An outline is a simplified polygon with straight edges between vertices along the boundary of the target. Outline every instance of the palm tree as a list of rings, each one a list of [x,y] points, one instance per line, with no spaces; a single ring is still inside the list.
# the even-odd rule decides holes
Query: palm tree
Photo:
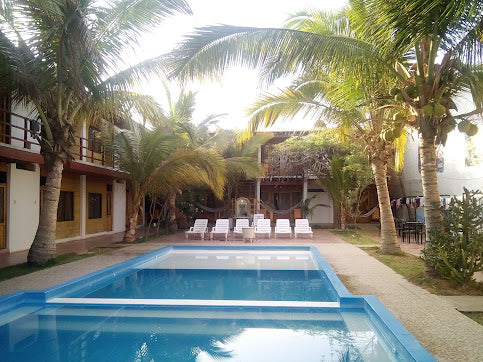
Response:
[[[280,44],[277,61],[273,63],[269,60],[264,63],[268,79],[278,75],[284,75],[295,68],[300,69],[301,76],[289,88],[274,95],[267,95],[254,105],[249,112],[251,115],[250,128],[252,134],[262,122],[267,127],[283,117],[291,117],[297,114],[310,114],[316,118],[325,117],[337,122],[350,140],[362,144],[373,168],[380,203],[382,252],[393,253],[400,251],[391,209],[386,179],[387,164],[392,158],[395,145],[398,156],[402,156],[405,137],[401,131],[403,122],[398,120],[400,126],[396,126],[392,117],[395,112],[388,111],[380,107],[394,103],[387,98],[390,86],[397,78],[398,74],[387,66],[388,59],[379,54],[376,48],[366,42],[355,28],[358,12],[354,9],[347,9],[339,13],[333,14],[318,12],[311,13],[300,12],[288,20],[287,25],[295,29],[254,29],[236,33],[235,38],[240,37],[239,43],[246,44],[250,37],[259,39],[264,44],[262,49],[243,50],[240,61],[259,61],[263,54],[270,60],[271,37],[277,37],[289,51],[288,55],[281,52],[286,50]],[[352,57],[351,48],[357,47],[372,55],[371,69],[366,78],[361,81],[358,68],[349,72],[345,69],[341,69],[327,58],[327,52],[333,55],[340,61]],[[317,41],[322,42],[327,48],[319,47],[310,53],[305,43],[316,44]],[[383,134],[389,133],[398,131],[398,137],[384,139]],[[317,65],[312,68],[304,65],[304,58]],[[332,48],[337,41],[341,43],[341,51]],[[298,56],[296,49],[300,52],[307,52],[306,58]],[[386,42],[390,42],[390,33],[385,32]],[[333,68],[322,67],[323,64],[330,64]],[[225,41],[229,43],[234,41],[227,37]],[[285,63],[286,70],[278,63]],[[286,57],[291,57],[292,66]],[[228,53],[232,49],[228,43]],[[317,64],[312,58],[318,58]]]
[[[160,126],[151,130],[139,125],[133,125],[132,130],[116,130],[111,140],[107,142],[113,149],[115,156],[115,160],[121,169],[128,172],[133,201],[129,214],[128,228],[126,232],[124,240],[130,242],[134,241],[139,212],[142,210],[142,203],[147,194],[170,196],[173,190],[180,189],[187,187],[201,185],[210,187],[217,197],[222,198],[225,179],[225,162],[214,149],[186,147],[183,138]]]
[[[173,101],[172,96],[167,83],[163,82],[168,103],[168,111],[164,113],[166,119],[173,132],[181,137],[180,139],[186,147],[192,148],[203,147],[207,146],[203,144],[203,140],[211,137],[208,131],[208,127],[216,123],[218,118],[224,115],[210,115],[198,125],[193,124],[193,116],[195,109],[195,93],[190,91],[186,92],[183,88],[180,92],[177,100]],[[176,218],[176,200],[178,195],[182,193],[182,188],[178,185],[174,185],[173,189],[164,190],[167,198],[167,225],[168,229],[173,231],[178,229]]]
[[[259,124],[271,125],[279,119],[296,116],[301,114],[310,115],[318,119],[329,119],[338,126],[343,142],[359,145],[368,158],[373,172],[381,215],[381,251],[385,253],[396,253],[400,250],[391,209],[387,181],[387,167],[396,160],[395,169],[401,170],[406,136],[403,130],[403,122],[393,120],[394,110],[386,105],[387,101],[375,91],[369,93],[356,86],[352,79],[346,80],[347,76],[335,78],[331,76],[320,80],[310,80],[281,91],[277,94],[270,94],[260,99],[250,110],[251,116],[250,129],[257,129]],[[343,200],[338,193],[334,192],[334,200]]]
[[[270,133],[258,134],[251,138],[242,140],[240,136],[235,132],[230,130],[218,130],[212,133],[207,132],[206,124],[211,122],[210,117],[196,127],[193,127],[187,132],[194,145],[202,145],[202,147],[215,149],[224,159],[226,167],[226,179],[223,197],[225,205],[229,205],[230,200],[233,196],[234,191],[237,184],[240,180],[246,177],[253,178],[259,177],[263,175],[263,170],[258,162],[258,152],[259,148],[274,136]]]
[[[407,2],[374,0],[370,2],[369,10],[364,20],[381,18],[385,27],[392,29],[395,47],[392,51],[408,56],[408,62],[397,64],[397,69],[401,76],[394,92],[403,100],[405,108],[416,117],[414,126],[419,132],[422,183],[425,200],[425,216],[428,240],[432,229],[440,228],[442,223],[436,164],[436,148],[438,144],[444,144],[448,134],[456,125],[456,120],[459,120],[458,128],[470,136],[477,133],[478,127],[469,121],[471,115],[483,114],[483,94],[482,41],[483,3],[478,0],[453,1],[443,0],[424,1],[418,0]],[[471,93],[475,107],[473,111],[462,114],[456,114],[455,98],[465,93]],[[376,33],[373,40],[378,41]]]
[[[210,26],[199,29],[172,53],[172,74],[185,79],[199,75],[214,76],[222,72],[228,65],[237,64],[263,67],[263,74],[267,81],[293,74],[315,74],[320,70],[344,72],[353,76],[361,85],[370,84],[377,75],[374,70],[384,67],[386,72],[393,75],[400,94],[397,98],[412,124],[420,132],[423,188],[426,203],[425,214],[428,236],[431,229],[439,226],[441,219],[439,212],[439,194],[436,175],[435,148],[437,142],[444,142],[455,118],[464,119],[472,114],[481,113],[482,100],[481,43],[478,39],[481,34],[482,2],[475,0],[458,2],[443,0],[429,2],[421,0],[406,2],[403,7],[399,1],[372,0],[351,0],[350,4],[352,29],[357,30],[358,37],[353,37],[349,31],[345,36],[290,29],[223,26]],[[455,107],[451,97],[465,90],[471,90],[477,107],[475,111],[460,115],[452,115],[450,109]],[[412,75],[407,63],[416,54],[416,74]],[[445,51],[440,65],[435,63],[438,50]],[[344,22],[339,22],[341,29],[347,29]],[[439,104],[443,105],[446,111],[442,112]],[[464,62],[457,59],[464,56]],[[426,105],[426,114],[422,114]]]
[[[23,102],[32,106],[34,116],[41,120],[42,127],[39,141],[47,173],[43,204],[38,229],[28,256],[28,262],[42,264],[56,255],[55,237],[57,208],[64,164],[73,157],[70,152],[74,133],[82,122],[96,122],[101,119],[110,120],[129,117],[129,111],[133,106],[143,113],[157,114],[153,99],[135,94],[128,89],[132,83],[139,80],[149,72],[160,68],[160,61],[148,61],[126,70],[121,57],[123,51],[134,48],[139,34],[155,27],[160,21],[176,12],[190,13],[190,8],[184,0],[157,1],[139,0],[113,1],[101,3],[87,0],[23,0],[9,1],[3,0],[0,7],[0,87],[8,93],[15,104]]]

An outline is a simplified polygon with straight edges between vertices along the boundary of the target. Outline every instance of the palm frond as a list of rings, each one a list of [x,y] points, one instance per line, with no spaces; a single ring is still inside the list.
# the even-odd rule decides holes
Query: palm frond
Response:
[[[138,38],[144,33],[154,29],[166,18],[176,13],[191,14],[191,10],[188,4],[185,0],[138,0],[134,1],[130,0],[122,0],[120,1],[104,3],[104,6],[96,8],[95,15],[97,19],[95,31],[96,37],[95,41],[102,54],[113,66],[118,67],[121,60],[119,57],[120,50],[131,48],[138,45]]]
[[[226,167],[225,162],[221,156],[214,150],[210,149],[199,148],[197,149],[181,149],[161,163],[156,168],[149,179],[148,184],[155,182],[160,182],[173,187],[193,186],[197,184],[207,186],[211,189],[218,198],[222,198],[225,181],[225,173]]]
[[[290,16],[285,22],[284,27],[322,35],[335,35],[352,37],[354,31],[350,25],[349,20],[346,14],[346,9],[335,12],[311,11],[301,11]]]
[[[268,81],[294,72],[315,69],[324,65],[333,65],[352,64],[364,74],[370,72],[371,66],[381,62],[381,58],[377,49],[369,44],[359,40],[340,36],[325,36],[312,33],[288,29],[240,27],[222,25],[220,26],[209,26],[197,29],[195,33],[191,35],[175,50],[171,53],[169,63],[170,71],[168,75],[182,79],[192,79],[196,77],[214,77],[222,73],[229,65],[239,65],[253,67],[264,67],[264,74]]]
[[[266,94],[256,101],[247,111],[250,117],[249,126],[250,133],[253,134],[257,131],[260,125],[267,127],[271,126],[280,120],[292,118],[299,114],[305,117],[309,116],[316,118],[318,114],[326,105],[319,101],[314,97],[308,96],[302,91],[288,88],[277,94]]]

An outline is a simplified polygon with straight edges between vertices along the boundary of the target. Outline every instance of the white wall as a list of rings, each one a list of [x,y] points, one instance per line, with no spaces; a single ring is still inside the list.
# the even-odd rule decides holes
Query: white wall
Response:
[[[38,226],[39,218],[40,177],[40,172],[39,165],[35,165],[35,171],[29,171],[17,169],[15,164],[13,163],[8,165],[8,178],[7,183],[8,187],[7,228],[7,247],[11,252],[29,249],[33,240]]]
[[[325,204],[331,207],[319,207],[315,208],[313,216],[309,218],[310,224],[333,224],[334,220],[333,219],[333,202],[330,196],[327,192],[310,192],[311,187],[309,185],[308,191],[307,198],[310,198],[315,195],[317,196],[311,201],[310,206],[313,206],[317,204]],[[320,188],[320,186],[317,187]]]
[[[113,208],[112,206],[113,214],[113,222],[112,226],[114,232],[121,232],[125,231],[126,223],[126,180],[121,181],[113,180]]]
[[[481,152],[483,143],[483,127],[480,126],[478,134],[472,137],[472,142],[479,150],[480,164],[472,166],[465,166],[465,159],[466,155],[465,146],[465,135],[457,130],[452,131],[448,136],[447,144],[442,148],[442,152],[444,160],[444,171],[438,174],[438,184],[441,195],[460,195],[463,191],[463,187],[470,189],[478,189],[483,190],[483,152]],[[418,135],[414,131],[413,138],[409,137],[407,147],[405,154],[405,164],[402,176],[402,181],[405,187],[405,196],[422,196],[422,191],[421,176],[418,166]]]
[[[13,126],[17,126],[25,128],[25,117],[32,118],[31,113],[27,106],[19,105],[12,106],[12,110],[11,123]],[[11,136],[21,140],[13,139],[11,141],[11,145],[20,148],[24,148],[24,141],[23,143],[24,135],[24,130],[19,128],[11,127]],[[39,143],[35,138],[34,139],[29,131],[27,134],[27,140],[29,141]],[[40,152],[40,146],[36,145],[31,145],[31,150],[35,151]],[[30,122],[28,122],[28,129],[30,126]]]

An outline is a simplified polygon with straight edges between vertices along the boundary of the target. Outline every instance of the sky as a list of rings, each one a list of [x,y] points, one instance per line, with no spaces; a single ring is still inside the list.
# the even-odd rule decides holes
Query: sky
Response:
[[[143,50],[135,54],[135,61],[150,58],[170,51],[183,39],[183,35],[192,32],[194,28],[207,25],[222,24],[262,27],[282,27],[289,14],[302,10],[320,9],[327,10],[336,10],[345,6],[347,0],[244,0],[240,1],[224,0],[188,0],[193,12],[192,16],[178,15],[164,22],[157,32],[145,36],[140,43]],[[239,68],[231,68],[226,71],[218,83],[206,81],[201,83],[197,81],[187,84],[186,89],[197,92],[196,100],[197,104],[194,121],[198,122],[212,114],[227,114],[219,124],[222,128],[237,129],[245,129],[248,121],[245,111],[257,98],[263,90],[260,87],[256,70]],[[143,87],[143,91],[156,97],[164,107],[167,103],[162,85],[154,80]],[[298,119],[291,121],[286,121],[277,124],[277,129],[312,129],[313,120]],[[170,87],[175,100],[179,89],[178,84],[172,83]],[[285,83],[281,81],[275,84],[271,91],[281,88]]]

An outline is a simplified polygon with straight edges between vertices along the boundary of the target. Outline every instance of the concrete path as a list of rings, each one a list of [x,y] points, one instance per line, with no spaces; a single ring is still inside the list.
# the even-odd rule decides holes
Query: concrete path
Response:
[[[349,290],[354,294],[366,294],[375,295],[428,350],[440,361],[481,361],[483,354],[483,327],[469,318],[458,312],[451,303],[440,297],[432,294],[421,288],[412,284],[391,269],[370,256],[360,249],[352,245],[346,244],[327,244],[319,245],[318,248],[327,261],[331,264],[337,274],[341,276]]]
[[[313,239],[281,239],[259,240],[255,245],[315,245],[346,284],[353,294],[368,294],[375,295],[428,350],[440,361],[481,361],[483,354],[483,327],[460,313],[446,300],[410,283],[387,267],[355,246],[345,243],[326,230],[317,230]],[[224,241],[201,242],[197,241],[185,241],[183,235],[179,234],[164,237],[155,241],[129,246],[119,250],[48,269],[2,282],[0,282],[0,296],[21,289],[27,290],[42,289],[148,252],[170,244],[217,245],[228,245]],[[229,245],[246,245],[239,241],[229,241]]]
[[[483,296],[439,296],[455,307],[458,311],[465,312],[483,312]]]

